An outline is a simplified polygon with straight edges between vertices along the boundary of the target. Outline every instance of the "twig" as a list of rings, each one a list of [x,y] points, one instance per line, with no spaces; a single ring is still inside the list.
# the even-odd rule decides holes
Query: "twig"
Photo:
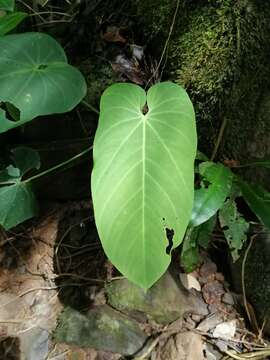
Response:
[[[210,159],[212,162],[215,159],[217,152],[219,148],[220,144],[221,143],[225,128],[227,124],[227,119],[228,118],[224,117],[219,131],[218,137],[216,142],[211,156]]]
[[[93,106],[86,101],[84,100],[82,100],[81,103],[87,107],[87,108],[96,113],[99,114],[99,111]]]
[[[253,242],[257,234],[256,234],[252,236],[249,244],[245,252],[243,259],[241,271],[241,281],[243,297],[244,306],[250,323],[251,325],[253,324],[252,319],[247,301],[246,295],[245,278],[245,268],[248,254],[253,244]],[[259,329],[256,321],[255,326],[258,333],[259,331]]]
[[[135,360],[143,360],[147,358],[151,353],[154,349],[158,343],[162,334],[160,335],[155,339],[152,342],[146,349],[146,351],[140,356],[133,359]]]
[[[147,87],[153,78],[155,78],[158,72],[164,57],[166,53],[166,51],[168,47],[169,41],[171,37],[174,27],[177,13],[179,8],[180,0],[177,0],[177,2],[173,17],[169,32],[168,36],[165,43],[161,56],[158,64],[154,72],[146,84],[145,88],[146,87]]]

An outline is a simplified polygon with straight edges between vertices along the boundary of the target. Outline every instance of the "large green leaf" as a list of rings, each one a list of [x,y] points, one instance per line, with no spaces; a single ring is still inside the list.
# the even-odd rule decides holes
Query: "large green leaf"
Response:
[[[219,211],[219,218],[220,224],[223,230],[225,237],[230,248],[233,259],[235,262],[239,257],[239,252],[242,248],[247,239],[247,232],[249,228],[249,224],[242,216],[238,211],[236,204],[232,199],[227,199],[223,206]]]
[[[164,273],[170,262],[170,250],[179,245],[184,235],[191,213],[193,201],[194,161],[196,154],[196,139],[195,118],[192,104],[184,89],[175,84],[167,82],[154,85],[147,93],[137,85],[127,84],[116,84],[107,89],[102,96],[100,118],[93,149],[94,167],[92,174],[92,192],[96,224],[105,252],[114,265],[133,282],[145,288],[149,287]]]
[[[239,183],[242,194],[245,200],[251,209],[262,223],[268,228],[270,229],[270,193],[265,190],[261,187],[257,185],[251,185],[244,181],[239,179]]]
[[[9,11],[13,11],[14,9],[15,4],[15,0],[0,0],[0,10]]]
[[[67,63],[66,55],[60,45],[51,37],[45,34],[39,33],[26,33],[22,34],[7,35],[0,38],[0,101],[10,103],[20,110],[20,121],[10,121],[4,117],[3,111],[0,112],[0,133],[23,124],[38,116],[69,111],[80,102],[86,92],[86,84],[84,78],[78,70]]]
[[[20,12],[16,12],[14,13],[8,14],[2,17],[0,17],[0,36],[2,36],[14,29],[14,28],[28,16],[26,13]]]
[[[211,218],[222,206],[226,198],[229,194],[231,189],[232,183],[233,175],[229,169],[221,164],[215,164],[211,162],[207,162],[200,164],[199,169],[200,173],[203,178],[201,182],[201,188],[195,191],[194,202],[191,219],[191,226],[197,226],[201,224]]]

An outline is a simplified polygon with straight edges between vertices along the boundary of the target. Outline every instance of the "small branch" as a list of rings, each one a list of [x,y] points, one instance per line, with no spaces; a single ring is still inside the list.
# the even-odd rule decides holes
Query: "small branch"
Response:
[[[99,111],[93,106],[86,101],[84,100],[80,102],[87,107],[89,109],[97,114],[99,114]]]
[[[93,146],[90,146],[80,153],[65,161],[50,168],[38,174],[27,179],[21,182],[23,183],[27,183],[31,181],[35,180],[52,172],[76,160],[92,150]]]
[[[227,124],[227,119],[228,118],[224,117],[220,128],[218,136],[214,149],[210,158],[210,159],[212,162],[215,158],[218,150],[221,143],[225,128]]]
[[[158,64],[152,76],[151,77],[148,81],[146,85],[147,87],[150,82],[156,75],[157,74],[162,63],[164,57],[166,53],[171,36],[174,28],[175,22],[179,7],[180,3],[180,0],[177,0],[177,2],[173,17],[169,32],[168,36],[165,43],[161,56]]]

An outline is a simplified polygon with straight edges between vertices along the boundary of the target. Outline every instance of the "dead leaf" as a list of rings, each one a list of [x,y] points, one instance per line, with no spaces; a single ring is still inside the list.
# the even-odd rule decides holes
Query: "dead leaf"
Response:
[[[117,42],[126,43],[127,41],[120,33],[121,30],[124,30],[115,26],[108,26],[105,32],[106,33],[102,33],[101,36],[102,39],[108,42]]]

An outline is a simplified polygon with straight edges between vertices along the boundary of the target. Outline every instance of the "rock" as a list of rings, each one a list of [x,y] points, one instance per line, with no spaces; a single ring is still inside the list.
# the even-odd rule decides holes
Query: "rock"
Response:
[[[170,323],[181,317],[188,312],[200,315],[208,315],[207,307],[198,294],[198,297],[185,290],[178,280],[174,279],[172,275],[167,271],[162,277],[153,287],[146,291],[124,279],[113,281],[105,287],[109,304],[115,308],[130,315],[135,316],[139,314],[144,314],[159,323],[164,324]]]
[[[212,314],[204,319],[197,327],[196,329],[201,332],[203,333],[207,333],[208,332],[214,328],[219,324],[223,322],[223,319],[222,314],[221,314],[217,312],[213,314]]]
[[[222,302],[226,304],[231,305],[233,306],[235,303],[233,297],[231,293],[228,292],[224,294],[222,298]]]
[[[33,360],[44,360],[48,358],[49,348],[49,333],[48,331],[38,327],[33,327],[25,331],[22,331],[22,334],[20,334],[20,348],[22,355],[23,353],[22,359]]]
[[[180,0],[177,14],[170,39],[170,48],[166,62],[165,76],[169,77],[187,89],[196,109],[196,117],[198,121],[199,149],[207,154],[211,154],[221,123],[226,120],[226,132],[222,138],[219,157],[238,160],[243,163],[248,163],[252,160],[266,158],[270,155],[269,128],[269,90],[270,76],[269,57],[270,3],[256,0],[196,1]],[[143,30],[152,51],[158,59],[163,50],[176,8],[176,2],[168,0],[136,0],[136,9],[138,16],[138,22]],[[266,170],[261,167],[253,168],[243,169],[242,174],[248,178],[269,188],[270,184]]]
[[[59,318],[59,322],[54,334],[54,341],[58,343],[66,343],[70,345],[75,345],[81,347],[90,347],[99,350],[117,353],[127,356],[131,356],[141,349],[147,339],[147,337],[134,320],[128,318],[106,305],[102,305],[90,310],[87,314],[83,314],[71,308],[66,308]]]
[[[203,341],[201,336],[195,333],[189,332],[183,332],[169,338],[165,345],[158,349],[157,354],[156,352],[155,360],[206,360],[204,353],[204,348]]]

